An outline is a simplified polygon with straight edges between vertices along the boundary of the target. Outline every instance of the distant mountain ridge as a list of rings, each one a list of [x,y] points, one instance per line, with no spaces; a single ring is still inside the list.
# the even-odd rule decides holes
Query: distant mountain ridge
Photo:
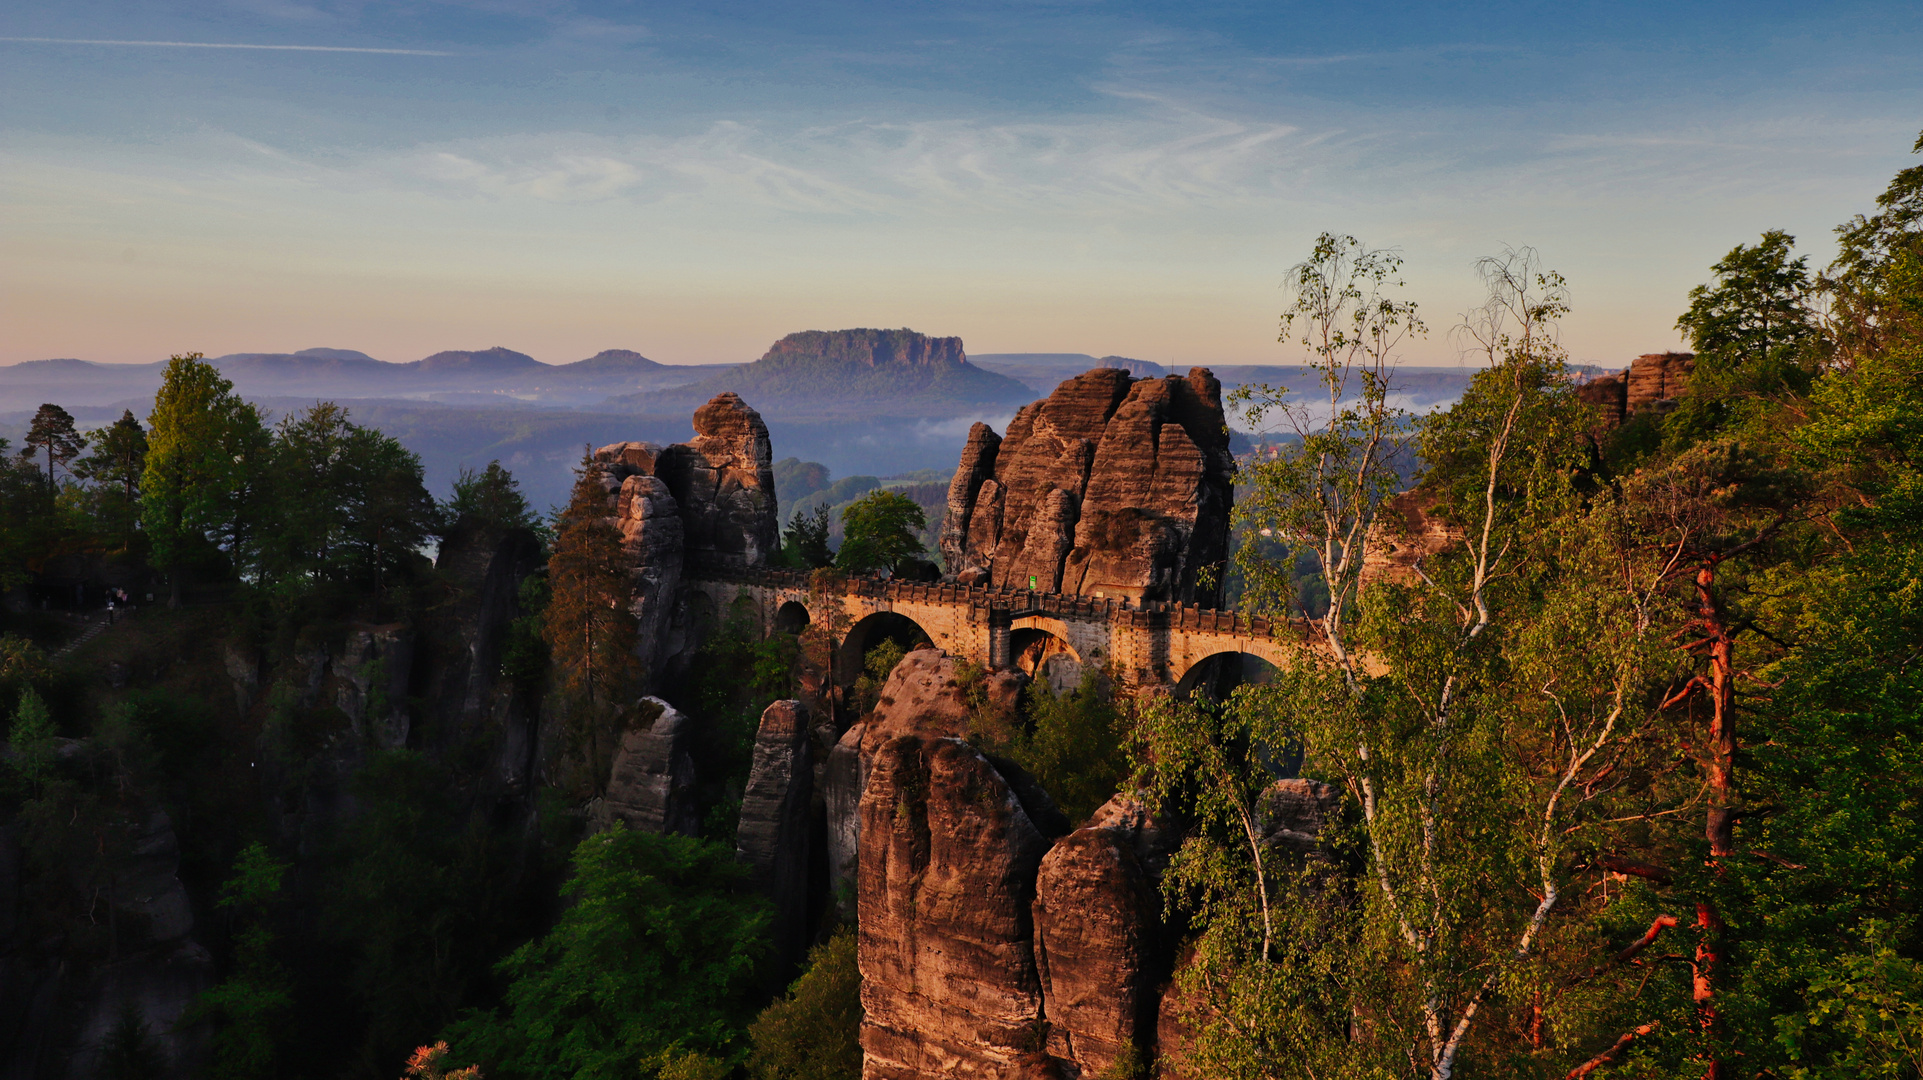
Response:
[[[790,334],[774,343],[760,359],[681,388],[616,398],[611,403],[643,405],[649,408],[680,407],[728,390],[736,393],[766,415],[878,415],[901,416],[948,414],[957,409],[1018,407],[1032,399],[1032,390],[1021,382],[970,364],[960,337],[933,337],[908,329],[853,328],[835,331],[806,331]]]

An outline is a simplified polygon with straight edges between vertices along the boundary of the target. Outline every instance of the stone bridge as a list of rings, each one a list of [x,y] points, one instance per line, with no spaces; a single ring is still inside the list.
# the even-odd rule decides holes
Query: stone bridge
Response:
[[[1003,588],[848,577],[831,591],[812,588],[809,573],[756,567],[730,571],[699,570],[680,583],[696,621],[710,624],[731,613],[751,613],[764,635],[825,625],[836,645],[836,680],[846,686],[861,672],[864,654],[885,638],[925,637],[941,650],[991,669],[1020,669],[1064,689],[1078,683],[1083,665],[1105,666],[1130,689],[1166,686],[1186,694],[1205,679],[1225,677],[1239,682],[1248,656],[1285,669],[1311,648],[1304,626],[1183,604],[1021,591]]]

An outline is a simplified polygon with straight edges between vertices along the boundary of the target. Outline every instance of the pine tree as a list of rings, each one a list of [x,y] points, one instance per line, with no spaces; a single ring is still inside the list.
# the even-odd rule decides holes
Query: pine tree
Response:
[[[31,455],[37,457],[44,453],[46,461],[46,484],[50,492],[54,489],[56,466],[64,466],[85,448],[85,439],[77,432],[73,417],[58,405],[48,403],[41,405],[33,418],[24,442],[23,456]]]
[[[617,702],[633,688],[641,672],[634,651],[636,640],[635,620],[629,609],[630,594],[629,569],[620,534],[608,516],[607,496],[599,465],[585,455],[568,505],[557,521],[553,554],[549,566],[551,599],[545,615],[545,632],[561,687],[589,704]]]

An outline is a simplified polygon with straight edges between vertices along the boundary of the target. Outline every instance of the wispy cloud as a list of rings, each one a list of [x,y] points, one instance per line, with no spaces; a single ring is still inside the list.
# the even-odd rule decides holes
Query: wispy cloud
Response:
[[[457,55],[446,51],[411,49],[274,44],[227,43],[139,40],[76,39],[36,37],[0,36],[0,42],[15,43],[68,45],[251,50],[427,56],[443,57]]]

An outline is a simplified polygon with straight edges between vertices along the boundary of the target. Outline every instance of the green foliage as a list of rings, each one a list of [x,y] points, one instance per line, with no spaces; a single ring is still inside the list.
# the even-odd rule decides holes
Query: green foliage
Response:
[[[1086,669],[1079,688],[1058,696],[1044,679],[1034,680],[1026,691],[1030,729],[1005,746],[995,748],[1032,774],[1072,823],[1084,820],[1119,790],[1132,770],[1126,743],[1130,724],[1115,702],[1112,685],[1098,669]]]
[[[377,1076],[426,1033],[449,1023],[487,977],[490,957],[498,955],[509,914],[506,851],[483,817],[464,814],[456,774],[413,751],[386,751],[375,755],[353,780],[351,791],[361,808],[335,842],[324,876],[320,928],[354,1008],[361,1036],[357,1054],[360,1070]]]
[[[1738,245],[1712,268],[1718,279],[1714,287],[1700,284],[1690,291],[1690,307],[1677,321],[1696,351],[1695,367],[1677,412],[1665,421],[1668,438],[1677,445],[1687,445],[1724,431],[1770,407],[1763,399],[1771,395],[1808,393],[1815,365],[1820,326],[1813,305],[1816,287],[1807,270],[1807,257],[1789,258],[1795,240],[1784,232],[1772,230],[1754,247]]]
[[[254,842],[241,851],[228,882],[222,885],[216,907],[227,912],[234,928],[234,954],[229,976],[198,997],[185,1016],[189,1023],[209,1019],[215,1023],[212,1076],[218,1080],[248,1080],[273,1073],[288,1034],[286,1025],[294,1006],[291,977],[277,958],[277,937],[271,926],[274,907],[279,900],[288,866],[272,857],[263,845]]]
[[[101,1041],[95,1076],[102,1080],[159,1080],[168,1075],[168,1062],[138,1004],[130,1000],[124,1003],[116,1022]]]
[[[1912,343],[1923,324],[1923,304],[1915,273],[1923,253],[1923,165],[1900,171],[1877,199],[1877,213],[1856,216],[1837,229],[1840,251],[1825,273],[1823,287],[1832,303],[1833,353],[1843,367],[1896,346],[1907,337]]]
[[[720,842],[732,843],[735,834],[741,790],[745,787],[751,766],[753,746],[762,712],[775,700],[791,697],[795,693],[800,648],[795,636],[780,634],[761,639],[757,614],[740,604],[702,644],[679,687],[674,688],[675,703],[696,722],[691,747],[702,784],[698,796],[705,806],[703,835]]]
[[[54,489],[56,482],[56,469],[73,460],[84,449],[86,440],[76,431],[74,418],[57,404],[41,404],[30,423],[29,430],[23,441],[22,456],[43,455],[46,461],[46,482],[49,492]]]
[[[109,426],[91,432],[87,437],[89,453],[72,464],[75,474],[97,486],[97,513],[101,530],[130,549],[136,541],[140,511],[139,484],[144,471],[148,447],[147,434],[130,410],[124,410],[122,417]]]
[[[1308,365],[1317,375],[1324,399],[1312,407],[1286,401],[1287,388],[1248,383],[1231,394],[1230,405],[1248,426],[1259,430],[1270,415],[1279,415],[1294,432],[1276,456],[1251,463],[1242,479],[1248,490],[1237,502],[1234,519],[1246,542],[1237,557],[1245,608],[1284,616],[1298,601],[1290,562],[1272,563],[1263,542],[1269,539],[1289,550],[1311,552],[1320,565],[1326,589],[1324,621],[1338,632],[1359,583],[1363,550],[1378,507],[1393,490],[1397,477],[1390,463],[1407,428],[1403,414],[1388,404],[1388,378],[1399,343],[1426,330],[1413,303],[1394,299],[1403,260],[1393,251],[1366,248],[1355,237],[1320,235],[1309,258],[1290,269],[1290,303],[1282,316],[1280,341],[1294,341],[1308,352]]]
[[[191,562],[207,560],[218,544],[231,550],[253,539],[253,527],[267,506],[262,496],[270,439],[257,410],[232,392],[232,384],[196,352],[170,358],[149,421],[149,448],[140,485],[143,531],[149,539],[156,564],[169,572],[178,599],[180,574]]]
[[[548,575],[550,598],[541,620],[560,687],[579,702],[611,704],[626,701],[643,675],[633,653],[636,631],[635,619],[629,609],[629,567],[620,535],[610,521],[598,463],[584,453],[570,501],[557,520],[555,540]]]
[[[863,1013],[860,996],[861,979],[857,961],[858,939],[853,927],[842,927],[829,941],[811,949],[808,968],[789,988],[785,995],[766,1008],[748,1029],[752,1047],[747,1064],[755,1080],[860,1080],[863,1058],[858,1039]]]
[[[907,654],[905,645],[891,637],[882,640],[864,655],[863,673],[856,678],[851,691],[852,702],[859,712],[866,713],[875,708],[879,700],[880,692],[893,670]]]
[[[882,569],[897,570],[907,560],[926,551],[917,536],[927,525],[924,510],[910,499],[886,490],[877,490],[857,500],[844,511],[842,517],[844,540],[834,563],[839,569],[855,572]]]
[[[287,603],[328,584],[378,591],[407,566],[414,552],[438,527],[437,511],[423,484],[420,460],[391,437],[350,423],[347,410],[324,401],[300,413],[288,416],[276,428],[263,497],[275,508],[272,517],[257,530],[255,543],[241,552],[256,567],[262,583]]]
[[[31,579],[32,573],[39,568],[49,549],[49,532],[53,523],[52,500],[36,469],[21,458],[0,453],[0,588],[11,589]],[[0,438],[0,452],[5,450],[5,440]]]
[[[645,1061],[660,1069],[663,1052],[698,1053],[730,1060],[739,1040],[744,1000],[762,950],[766,917],[759,902],[741,895],[745,876],[731,848],[680,837],[616,830],[583,840],[574,855],[575,872],[567,890],[573,901],[550,934],[515,951],[497,966],[508,983],[503,1006],[493,1013],[472,1013],[450,1027],[445,1036],[459,1058],[479,1061],[486,1075],[503,1080],[526,1077],[577,1080],[630,1080]]]
[[[834,555],[829,549],[829,512],[826,504],[820,504],[811,515],[798,508],[793,514],[788,527],[783,534],[781,558],[786,565],[798,569],[815,569],[834,565]]]
[[[464,465],[455,481],[452,496],[446,506],[447,515],[455,521],[464,518],[498,529],[534,528],[538,523],[514,476],[495,459],[480,474]]]
[[[543,627],[544,615],[550,595],[545,574],[533,574],[522,580],[517,596],[519,613],[511,623],[506,642],[501,652],[500,675],[514,683],[518,690],[536,698],[545,681],[549,667],[550,654]]]
[[[52,777],[56,758],[56,729],[44,700],[29,686],[21,692],[10,723],[8,741],[12,754],[11,763],[15,771],[37,790]]]

